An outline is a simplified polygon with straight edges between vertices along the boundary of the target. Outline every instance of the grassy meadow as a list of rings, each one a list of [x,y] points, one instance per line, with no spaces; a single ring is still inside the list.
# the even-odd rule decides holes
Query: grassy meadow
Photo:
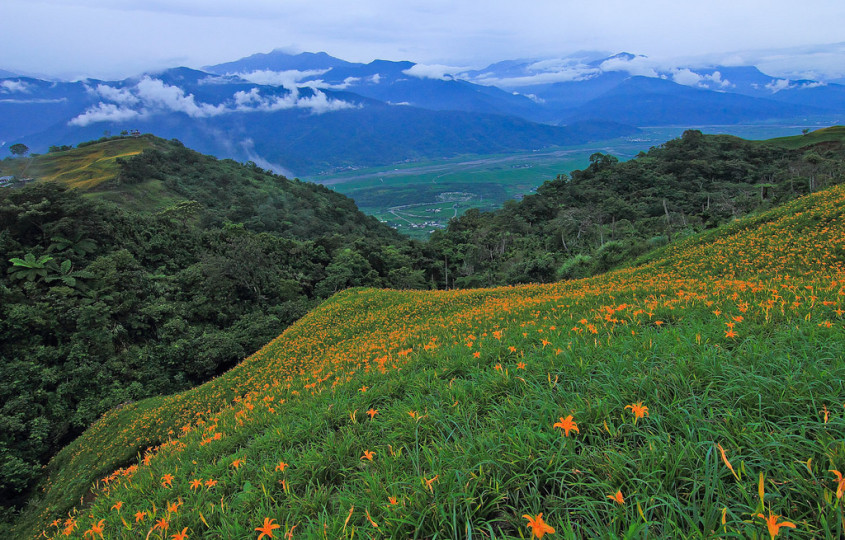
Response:
[[[126,404],[106,414],[52,461],[41,495],[17,526],[20,537],[189,539],[208,538],[530,538],[534,537],[841,538],[845,532],[842,501],[845,460],[845,187],[838,186],[661,249],[630,267],[590,279],[539,286],[432,292],[353,289],[337,294],[228,373],[184,393]]]

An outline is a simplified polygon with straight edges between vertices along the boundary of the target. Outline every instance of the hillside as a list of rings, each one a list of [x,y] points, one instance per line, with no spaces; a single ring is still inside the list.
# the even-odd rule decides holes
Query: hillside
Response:
[[[809,132],[805,135],[776,138],[758,142],[755,144],[765,144],[790,149],[797,149],[817,145],[830,145],[835,147],[840,146],[845,142],[845,126],[838,125],[820,129]]]
[[[119,158],[125,159],[140,154],[143,150],[164,147],[164,141],[150,136],[136,137],[119,137],[86,146],[55,151],[22,159],[7,159],[0,162],[0,176],[14,176],[18,178],[35,178],[40,180],[61,182],[71,188],[79,188],[85,190],[97,188],[104,182],[115,179],[119,172]]]
[[[416,270],[411,243],[391,229],[359,211],[353,201],[322,186],[287,179],[256,167],[200,155],[175,142],[144,136],[140,139],[106,140],[42,156],[5,160],[3,166],[23,164],[38,179],[21,188],[0,187],[0,388],[0,517],[26,501],[51,457],[109,409],[126,402],[188,389],[224,372],[336,291],[352,286],[425,288],[424,272]],[[112,177],[93,186],[93,177],[103,174]]]
[[[837,186],[676,244],[642,265],[589,279],[548,285],[466,291],[422,292],[351,289],[333,297],[225,375],[184,393],[126,404],[108,413],[51,461],[42,496],[19,524],[18,535],[79,538],[103,533],[110,538],[163,537],[180,532],[191,537],[253,538],[262,531],[307,538],[398,537],[525,537],[526,517],[539,515],[562,536],[670,536],[764,535],[766,516],[793,523],[796,537],[837,537],[843,535],[836,471],[845,468],[841,382],[844,378],[845,188]]]
[[[461,287],[540,282],[586,277],[626,264],[636,257],[659,246],[755,212],[761,212],[805,194],[845,181],[845,132],[839,125],[798,136],[768,141],[748,141],[726,135],[708,135],[689,129],[680,136],[622,163],[610,154],[594,153],[587,168],[560,175],[538,187],[535,193],[492,212],[470,210],[450,223],[446,229],[432,234],[429,245],[448,255],[451,285]]]

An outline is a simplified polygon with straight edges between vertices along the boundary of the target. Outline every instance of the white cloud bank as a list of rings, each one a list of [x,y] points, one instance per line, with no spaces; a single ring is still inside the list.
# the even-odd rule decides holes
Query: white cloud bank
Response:
[[[772,92],[773,94],[784,90],[790,90],[799,88],[804,89],[825,86],[825,83],[821,82],[808,82],[800,83],[791,81],[788,79],[772,79],[771,83],[766,84],[764,88]]]
[[[467,70],[467,68],[438,64],[423,64],[417,63],[402,72],[407,75],[423,79],[448,80],[453,80],[459,73]]]
[[[167,84],[160,80],[145,76],[133,87],[119,88],[101,84],[88,91],[104,100],[69,121],[69,125],[82,127],[96,122],[117,122],[146,117],[153,114],[173,112],[182,113],[194,118],[206,118],[226,114],[249,112],[271,112],[296,108],[308,110],[314,114],[321,114],[333,111],[358,107],[358,105],[344,101],[330,98],[318,89],[312,88],[311,95],[303,96],[294,85],[285,95],[263,95],[258,87],[245,91],[238,91],[230,99],[215,105],[196,101],[194,94],[186,94],[182,88]]]
[[[26,93],[30,92],[30,85],[23,81],[17,80],[7,80],[0,81],[0,92],[5,93]]]

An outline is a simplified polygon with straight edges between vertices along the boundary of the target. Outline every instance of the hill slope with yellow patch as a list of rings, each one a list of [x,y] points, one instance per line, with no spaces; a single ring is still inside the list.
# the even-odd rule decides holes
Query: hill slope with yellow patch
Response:
[[[107,414],[53,460],[42,497],[19,524],[19,533],[51,537],[168,538],[180,532],[191,538],[255,538],[263,532],[306,538],[386,537],[391,538],[527,537],[538,514],[562,536],[684,537],[764,534],[767,519],[790,522],[799,538],[843,535],[838,477],[828,470],[845,471],[842,402],[845,356],[845,187],[839,186],[671,246],[634,267],[590,279],[556,284],[466,291],[421,292],[351,289],[333,297],[230,372],[186,393],[131,403]]]
[[[146,149],[153,148],[155,144],[154,138],[148,136],[117,138],[72,149],[10,160],[0,161],[0,176],[10,175],[20,178],[33,178],[37,180],[60,182],[72,188],[91,190],[116,177],[119,171],[117,158],[126,158],[139,154]]]

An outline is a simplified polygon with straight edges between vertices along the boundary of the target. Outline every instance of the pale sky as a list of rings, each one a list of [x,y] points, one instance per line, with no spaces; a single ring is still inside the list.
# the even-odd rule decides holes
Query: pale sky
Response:
[[[828,78],[845,77],[845,1],[839,0],[512,0],[343,0],[1,0],[0,7],[0,69],[70,78],[89,77],[112,79],[180,65],[197,68],[279,48],[294,52],[324,52],[349,61],[368,62],[376,58],[479,68],[496,61],[521,58],[555,58],[581,50],[640,53],[656,60],[764,64],[773,75],[824,73]]]

